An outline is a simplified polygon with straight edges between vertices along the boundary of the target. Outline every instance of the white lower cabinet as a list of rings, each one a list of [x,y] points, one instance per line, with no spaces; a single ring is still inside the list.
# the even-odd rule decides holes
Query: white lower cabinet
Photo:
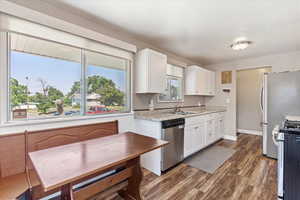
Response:
[[[223,138],[224,132],[224,112],[219,112],[221,113],[215,113],[199,116],[194,117],[186,118],[185,126],[184,139],[184,157],[186,157],[198,151],[220,139]]]
[[[200,148],[201,148],[205,146],[205,125],[203,121],[202,123],[196,124],[192,124],[188,126],[185,126],[184,147],[184,157],[186,157],[198,151],[200,146]]]

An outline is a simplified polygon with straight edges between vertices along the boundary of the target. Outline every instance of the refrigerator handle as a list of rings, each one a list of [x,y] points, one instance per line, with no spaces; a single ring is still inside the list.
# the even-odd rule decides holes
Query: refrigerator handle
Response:
[[[260,94],[260,106],[262,114],[263,112],[263,108],[264,110],[263,105],[263,97],[264,93],[264,89],[262,86]]]

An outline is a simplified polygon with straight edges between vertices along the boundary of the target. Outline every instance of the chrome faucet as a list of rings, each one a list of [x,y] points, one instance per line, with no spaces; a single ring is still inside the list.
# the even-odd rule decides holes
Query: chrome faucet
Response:
[[[181,108],[180,108],[179,104],[176,104],[173,111],[175,112],[173,113],[181,112]]]

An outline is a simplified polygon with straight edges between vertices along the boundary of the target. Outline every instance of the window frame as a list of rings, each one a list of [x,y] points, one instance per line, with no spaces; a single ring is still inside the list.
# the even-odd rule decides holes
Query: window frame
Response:
[[[131,88],[132,82],[132,64],[133,62],[129,60],[124,58],[111,55],[92,50],[84,49],[83,48],[84,66],[83,68],[84,72],[84,77],[82,77],[84,84],[82,84],[84,88],[84,98],[82,103],[84,103],[84,112],[86,112],[86,102],[87,88],[88,86],[86,82],[88,66],[88,60],[86,54],[87,51],[95,53],[99,53],[103,55],[109,56],[120,59],[126,60],[126,84],[125,89],[126,87],[126,99],[128,103],[126,106],[127,109],[124,111],[119,112],[102,114],[88,115],[86,114],[82,116],[89,116],[106,115],[110,115],[118,113],[127,113],[132,112],[132,86]]]
[[[120,56],[120,57],[102,52],[75,46],[43,38],[39,38],[31,35],[26,35],[21,33],[17,33],[9,31],[0,31],[0,45],[0,60],[4,60],[5,64],[0,62],[0,64],[5,66],[5,69],[0,70],[0,78],[4,80],[5,84],[1,88],[4,93],[5,98],[0,98],[0,109],[4,111],[5,114],[1,113],[0,117],[0,121],[1,125],[10,124],[33,124],[40,123],[55,122],[63,120],[70,121],[75,120],[86,119],[103,118],[113,116],[121,116],[125,115],[132,114],[132,71],[133,61]],[[63,45],[79,49],[81,54],[81,58],[80,62],[81,72],[80,80],[81,84],[80,90],[81,100],[80,114],[73,116],[63,116],[51,117],[39,118],[31,119],[17,120],[12,119],[11,106],[11,93],[10,89],[11,67],[11,33],[46,41]],[[86,51],[89,51],[108,56],[116,58],[125,60],[126,64],[125,95],[125,103],[126,109],[123,111],[112,112],[110,113],[86,114],[86,97],[87,83],[86,79],[87,69],[88,65],[86,57]],[[95,42],[96,44],[99,42]]]
[[[184,101],[184,69],[183,72],[182,77],[176,76],[174,75],[170,75],[166,74],[165,79],[166,77],[166,81],[170,79],[174,79],[182,81],[181,82],[181,99],[175,100],[161,100],[160,95],[161,97],[160,93],[158,96],[157,94],[157,99],[159,100],[156,100],[160,103],[183,103]],[[175,66],[177,65],[169,64],[176,67],[181,67],[179,66]],[[165,89],[168,90],[169,90],[169,88]]]

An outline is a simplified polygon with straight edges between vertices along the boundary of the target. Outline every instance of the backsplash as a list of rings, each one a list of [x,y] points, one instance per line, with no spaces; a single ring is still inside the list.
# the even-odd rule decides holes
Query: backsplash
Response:
[[[134,94],[133,97],[133,110],[146,109],[148,109],[151,98],[153,98],[154,102],[154,107],[155,109],[160,108],[168,108],[173,107],[179,103],[163,102],[158,102],[158,99],[157,94]],[[201,105],[205,105],[205,97],[201,96],[184,96],[184,102],[180,104],[182,104],[182,106],[198,106],[198,105],[200,101]]]

